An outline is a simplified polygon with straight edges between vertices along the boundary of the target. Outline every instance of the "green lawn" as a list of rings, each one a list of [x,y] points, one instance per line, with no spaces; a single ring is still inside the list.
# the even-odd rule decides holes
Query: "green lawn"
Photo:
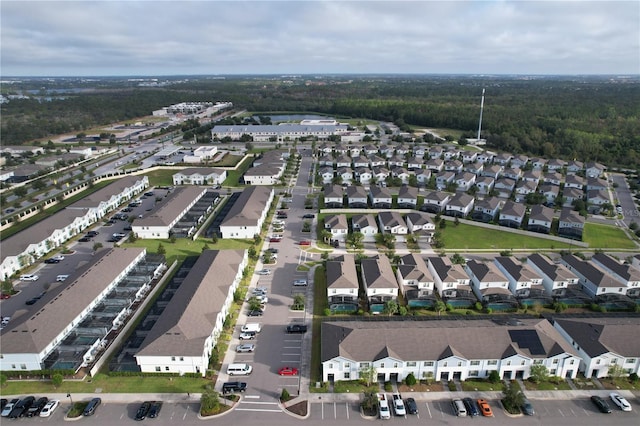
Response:
[[[157,253],[159,244],[163,245],[166,251],[165,256],[169,265],[176,259],[183,259],[189,256],[199,255],[206,243],[211,250],[248,249],[252,244],[254,240],[245,240],[219,239],[215,244],[209,239],[199,239],[193,242],[191,239],[179,238],[173,243],[166,239],[158,240],[145,239],[138,240],[133,243],[124,243],[121,247],[145,247],[148,252]]]
[[[148,177],[150,186],[173,186],[173,174],[177,173],[177,170],[163,169],[159,169],[143,174]]]
[[[66,381],[57,389],[48,381],[22,381],[16,382],[8,381],[2,389],[3,395],[26,394],[45,394],[55,392],[62,393],[67,392],[72,394],[77,393],[94,393],[98,388],[104,393],[184,393],[189,392],[198,393],[203,391],[206,384],[211,384],[210,380],[187,377],[173,377],[109,376],[102,374],[98,374],[89,381]]]
[[[592,249],[603,248],[633,249],[637,247],[633,241],[629,239],[623,230],[617,227],[609,225],[590,223],[585,223],[585,226],[583,236],[583,241],[587,242]]]
[[[253,161],[253,157],[245,157],[245,159],[240,163],[239,167],[235,170],[227,170],[227,179],[224,181],[223,186],[227,186],[236,187],[240,185],[239,182],[240,178],[244,175],[245,171],[249,168]]]
[[[446,228],[442,230],[445,249],[494,249],[498,250],[507,249],[539,249],[570,248],[570,242],[564,243],[531,236],[526,236],[518,234],[480,227],[461,223],[456,227],[453,222],[448,221]]]

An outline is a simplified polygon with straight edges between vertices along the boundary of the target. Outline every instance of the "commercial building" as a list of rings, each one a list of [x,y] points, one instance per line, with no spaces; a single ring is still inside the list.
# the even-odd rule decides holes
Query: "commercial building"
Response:
[[[309,125],[284,123],[277,125],[228,125],[214,126],[211,131],[212,137],[214,141],[229,137],[233,140],[238,140],[244,135],[251,136],[254,142],[281,142],[298,140],[303,137],[313,137],[319,140],[328,140],[330,136],[339,135],[348,133],[348,125]]]

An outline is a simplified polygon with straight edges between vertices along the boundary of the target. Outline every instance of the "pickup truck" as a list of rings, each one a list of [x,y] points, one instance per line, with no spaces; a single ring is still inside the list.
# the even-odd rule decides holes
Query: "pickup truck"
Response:
[[[406,415],[406,411],[404,403],[402,398],[400,394],[395,392],[392,396],[393,400],[393,405],[394,411],[397,416],[404,416]]]
[[[287,333],[306,333],[307,329],[307,325],[295,324],[289,324],[286,329]]]
[[[383,393],[379,393],[378,395],[379,415],[380,419],[390,419],[391,417],[390,411],[386,395]]]

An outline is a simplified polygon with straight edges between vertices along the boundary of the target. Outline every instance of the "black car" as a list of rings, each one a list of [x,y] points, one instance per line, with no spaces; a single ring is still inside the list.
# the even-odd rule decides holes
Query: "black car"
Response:
[[[248,316],[251,317],[253,317],[262,316],[264,312],[263,311],[259,309],[255,309],[248,312]]]
[[[40,412],[48,402],[49,401],[47,397],[41,397],[28,409],[26,413],[26,417],[37,417],[40,413]]]
[[[418,414],[418,411],[417,404],[414,398],[408,398],[406,399],[405,400],[405,404],[406,410],[408,414]]]
[[[140,406],[137,411],[135,416],[135,420],[138,421],[144,420],[147,416],[150,410],[151,406],[151,402],[145,401]]]
[[[602,398],[599,396],[595,395],[591,397],[591,401],[596,405],[600,412],[605,413],[611,413],[611,410],[607,402]]]
[[[305,214],[301,217],[304,219],[314,219],[315,217],[315,215],[313,214]]]
[[[100,233],[97,231],[88,231],[86,235],[90,237],[94,237],[98,235]]]
[[[91,242],[92,240],[92,238],[87,236],[85,236],[81,238],[77,241],[82,242]]]
[[[242,392],[246,391],[247,385],[247,383],[243,382],[227,382],[223,384],[222,391],[223,394],[235,392]]]
[[[83,416],[92,416],[95,412],[98,407],[101,403],[101,399],[99,398],[93,398],[88,404],[85,408],[83,412]]]
[[[45,259],[44,262],[46,264],[55,264],[60,263],[60,259],[52,258],[47,258],[49,259]]]
[[[132,231],[132,227],[131,225],[127,225],[122,229],[125,231]]]
[[[26,305],[33,305],[40,299],[35,297],[30,299],[25,302]]]
[[[127,207],[123,209],[122,212],[127,213],[132,212],[133,210],[133,208],[129,207]]]
[[[15,419],[24,416],[28,410],[33,404],[36,397],[30,396],[20,400],[13,408],[8,416],[10,418]]]
[[[154,418],[158,417],[162,407],[162,402],[160,401],[152,401],[150,409],[148,415],[149,418]]]
[[[306,333],[307,329],[307,325],[295,324],[289,324],[286,329],[287,333]]]
[[[474,399],[468,397],[463,399],[463,402],[466,408],[469,415],[472,416],[476,416],[480,415],[480,411],[479,407],[477,403]]]
[[[266,252],[274,254],[276,254],[280,251],[276,248],[268,248],[266,251]]]
[[[1,398],[0,401],[0,410],[4,409],[8,402],[8,400],[4,398]]]

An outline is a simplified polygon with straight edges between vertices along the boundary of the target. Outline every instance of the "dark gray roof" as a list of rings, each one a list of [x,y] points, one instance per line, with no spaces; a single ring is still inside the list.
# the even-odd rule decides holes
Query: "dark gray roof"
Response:
[[[427,192],[424,196],[424,200],[427,201],[437,201],[441,202],[445,200],[450,199],[451,195],[447,193],[439,191],[429,191],[431,192]]]
[[[413,225],[421,225],[421,226],[426,224],[433,223],[429,215],[426,214],[421,212],[409,212],[405,217],[405,218],[408,222],[410,220]]]
[[[119,275],[141,255],[145,252],[145,248],[114,248],[97,252],[92,264],[79,276],[74,281],[60,285],[54,284],[51,289],[39,303],[42,307],[36,311],[19,310],[13,316],[9,329],[2,331],[2,353],[41,353],[76,319],[90,306],[106,288],[116,280]]]
[[[614,272],[618,275],[624,279],[628,281],[640,281],[640,270],[637,269],[628,264],[621,263],[612,257],[603,253],[596,253],[591,259],[598,262],[605,267]]]
[[[398,226],[406,227],[406,224],[400,213],[396,211],[383,211],[379,212],[378,216],[383,226],[395,227]]]
[[[399,288],[389,260],[386,255],[378,255],[372,258],[362,259],[361,264],[362,271],[365,280],[364,285],[368,288],[379,288],[388,289]]]
[[[471,203],[473,203],[474,199],[472,196],[463,192],[457,192],[451,199],[448,204],[448,206],[453,206],[465,208]]]
[[[577,276],[563,265],[555,263],[540,254],[536,253],[529,256],[527,261],[537,266],[539,270],[553,281],[560,281],[573,280],[577,279]]]
[[[332,198],[343,198],[344,194],[344,190],[341,186],[337,185],[331,185],[329,184],[324,186],[324,197],[327,198],[327,197]]]
[[[168,226],[176,220],[180,214],[184,212],[185,207],[204,195],[206,188],[194,186],[184,186],[176,189],[163,199],[155,209],[142,217],[133,221],[132,226],[140,227],[153,226]]]
[[[386,199],[392,200],[392,196],[391,193],[389,189],[385,187],[380,187],[376,185],[374,185],[370,187],[371,198]]]
[[[61,229],[71,224],[74,220],[87,214],[87,211],[64,209],[32,225],[8,238],[2,240],[1,244],[0,257],[3,260],[10,256],[15,256],[24,252],[30,245],[39,243],[50,237],[54,231]]]
[[[126,176],[119,179],[99,190],[68,206],[68,208],[94,208],[99,206],[101,202],[107,201],[113,196],[121,193],[128,188],[133,187],[138,182],[144,179],[146,176]]]
[[[333,215],[329,215],[325,216],[324,220],[325,224],[325,228],[327,226],[331,229],[348,229],[348,225],[346,215],[342,214],[337,214]]]
[[[322,345],[321,362],[329,361],[339,356],[357,362],[371,362],[390,357],[403,361],[438,360],[454,356],[475,360],[479,359],[498,360],[514,354],[520,354],[529,358],[542,359],[558,355],[565,352],[577,356],[576,352],[563,338],[546,319],[522,319],[513,325],[499,324],[491,320],[398,321],[383,321],[367,322],[361,321],[323,322],[321,332]]]
[[[501,210],[500,215],[507,215],[515,217],[520,217],[520,218],[524,217],[526,209],[525,205],[510,200],[506,201]]]
[[[353,255],[346,254],[338,257],[327,262],[326,272],[327,276],[327,288],[350,289],[348,288],[358,289],[359,287],[355,263]]]
[[[531,207],[529,219],[539,220],[543,220],[551,222],[553,218],[554,214],[554,210],[548,207],[541,205],[535,205]]]
[[[227,214],[220,226],[257,226],[258,221],[262,216],[273,190],[272,188],[261,186],[249,186],[243,191]]]
[[[401,257],[402,264],[398,266],[398,269],[405,280],[414,279],[420,282],[434,282],[432,274],[430,273],[424,260],[420,255],[413,253]]]
[[[609,274],[599,267],[588,261],[584,261],[577,257],[571,254],[569,254],[561,257],[563,262],[564,262],[575,270],[577,274],[582,275],[584,278],[598,287],[621,287],[623,285]]]
[[[214,329],[235,278],[242,272],[238,270],[246,254],[241,250],[204,250],[170,301],[160,317],[149,332],[135,356],[161,356],[176,355],[197,356],[202,355],[205,341],[211,334]]]
[[[356,214],[352,216],[352,221],[354,229],[358,228],[359,229],[364,228],[368,226],[378,229],[378,225],[373,214]]]
[[[200,167],[198,168],[190,168],[184,169],[175,174],[176,175],[180,174],[181,175],[189,176],[197,174],[207,176],[214,174],[220,175],[226,171],[223,169],[208,167]]]
[[[595,357],[601,355],[611,352],[615,353],[623,357],[637,357],[640,352],[640,339],[637,338],[640,327],[640,317],[612,318],[597,318],[594,317],[586,319],[579,318],[569,319],[554,318],[554,322],[564,329],[571,338],[583,350],[591,357]]]
[[[485,209],[493,211],[494,210],[500,206],[501,202],[500,198],[494,197],[488,197],[481,200],[477,200],[475,203],[475,208],[476,210],[481,209]]]
[[[559,221],[562,222],[571,223],[584,224],[585,218],[579,215],[579,213],[574,211],[569,208],[565,208],[561,210]]]
[[[359,186],[352,185],[348,186],[346,190],[348,198],[367,198],[367,195],[364,188],[360,186]]]
[[[508,280],[500,270],[496,267],[494,263],[484,262],[480,262],[473,259],[467,262],[467,267],[475,276],[480,282],[507,282]]]
[[[541,279],[538,273],[532,270],[530,266],[521,262],[516,258],[512,256],[499,256],[495,258],[495,262],[501,265],[513,279],[519,282],[522,281],[528,281],[536,279]]]
[[[461,280],[469,280],[469,276],[464,270],[463,266],[459,264],[453,264],[449,258],[443,257],[434,256],[430,257],[427,257],[427,261],[431,263],[437,274],[442,282],[449,282]]]

